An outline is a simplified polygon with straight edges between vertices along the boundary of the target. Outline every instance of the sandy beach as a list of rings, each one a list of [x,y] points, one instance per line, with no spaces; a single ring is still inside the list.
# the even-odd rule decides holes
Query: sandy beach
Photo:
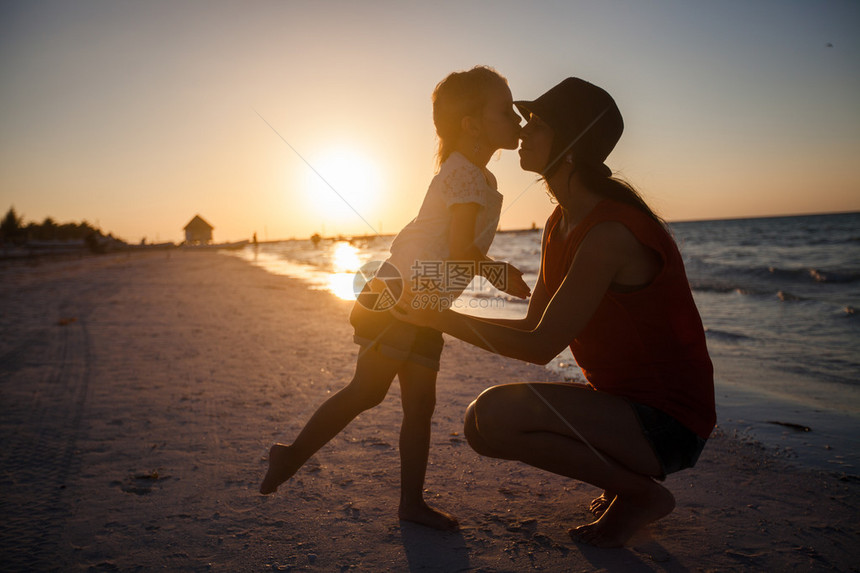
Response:
[[[445,533],[398,521],[400,397],[396,383],[382,405],[360,416],[272,497],[257,493],[270,443],[291,440],[320,402],[350,379],[357,349],[347,320],[350,304],[291,278],[272,275],[240,259],[219,253],[175,251],[109,255],[61,261],[0,263],[0,515],[0,569],[7,571],[300,571],[860,571],[860,482],[857,478],[799,467],[751,441],[717,427],[696,468],[670,476],[665,483],[677,498],[677,509],[618,550],[601,550],[571,542],[566,529],[591,520],[586,507],[599,490],[516,463],[480,458],[462,438],[462,416],[468,403],[484,388],[502,382],[554,380],[548,370],[486,353],[446,337],[426,487],[428,500],[460,518],[460,531]]]

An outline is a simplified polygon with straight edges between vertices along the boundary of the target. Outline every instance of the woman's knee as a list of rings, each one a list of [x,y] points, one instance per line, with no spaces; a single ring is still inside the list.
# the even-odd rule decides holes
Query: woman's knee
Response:
[[[464,435],[470,447],[477,453],[483,456],[496,458],[501,457],[487,443],[482,437],[480,432],[477,426],[474,407],[475,403],[473,401],[467,409],[464,424]]]
[[[508,439],[512,420],[508,414],[509,407],[503,393],[491,388],[486,390],[473,401],[467,409],[464,425],[464,434],[471,447],[479,454],[490,457],[505,458],[504,452]]]
[[[502,435],[515,431],[517,416],[518,404],[522,404],[522,385],[516,384],[491,387],[482,392],[473,403],[476,423],[480,429],[482,435],[486,438],[492,435]]]
[[[466,411],[463,430],[465,438],[472,449],[480,455],[492,457],[491,451],[484,440],[481,437],[477,427],[475,411],[475,400],[468,407]]]

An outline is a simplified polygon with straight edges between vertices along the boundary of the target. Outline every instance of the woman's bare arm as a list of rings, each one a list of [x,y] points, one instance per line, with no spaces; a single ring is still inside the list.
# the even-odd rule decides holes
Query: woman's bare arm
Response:
[[[489,351],[533,363],[546,364],[567,346],[579,334],[593,314],[619,270],[628,262],[635,237],[622,225],[614,223],[604,223],[594,227],[586,236],[579,248],[565,278],[545,309],[536,326],[530,330],[522,330],[457,313],[452,311],[418,313],[409,320],[436,328]]]
[[[543,283],[542,276],[539,271],[538,277],[539,277],[529,300],[527,315],[522,318],[504,318],[484,317],[480,316],[474,317],[484,322],[521,330],[533,330],[538,324],[545,311],[550,299],[550,297]]]

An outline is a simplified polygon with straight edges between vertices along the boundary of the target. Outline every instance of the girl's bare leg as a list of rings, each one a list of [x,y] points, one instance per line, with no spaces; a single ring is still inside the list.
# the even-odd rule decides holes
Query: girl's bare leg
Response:
[[[453,516],[427,505],[423,497],[423,491],[431,434],[431,421],[435,406],[436,371],[407,361],[402,366],[398,373],[404,414],[400,436],[401,478],[401,495],[398,515],[400,519],[443,530],[455,529],[459,524]]]
[[[617,494],[599,520],[571,530],[571,535],[586,542],[603,547],[621,546],[641,527],[670,513],[674,507],[674,496],[648,476],[660,475],[660,465],[643,435],[633,410],[625,400],[611,395],[565,384],[512,384],[490,388],[476,400],[467,419],[467,436],[478,434],[474,441],[488,453],[496,452],[499,457],[520,460],[531,465],[592,484]],[[468,428],[470,418],[475,427]]]
[[[351,382],[324,402],[313,415],[295,440],[292,445],[276,444],[270,448],[269,467],[260,487],[260,492],[264,494],[273,493],[281,483],[287,480],[315,453],[335,436],[360,413],[379,404],[384,398],[402,362],[387,357],[372,349],[362,349],[357,361],[355,374]]]

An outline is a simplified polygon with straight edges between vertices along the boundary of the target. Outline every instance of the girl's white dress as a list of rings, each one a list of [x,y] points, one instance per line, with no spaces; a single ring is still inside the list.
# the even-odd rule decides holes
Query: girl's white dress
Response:
[[[474,244],[485,256],[494,238],[499,221],[503,196],[496,190],[496,180],[490,172],[475,165],[458,152],[453,152],[443,163],[431,182],[418,215],[400,231],[391,245],[389,262],[395,266],[406,284],[412,288],[437,284],[446,287],[439,290],[439,295],[446,300],[441,302],[448,305],[461,294],[468,282],[449,280],[452,274],[461,273],[467,265],[456,268],[458,261],[450,261],[449,238],[452,204],[475,203],[481,206],[476,219]]]

